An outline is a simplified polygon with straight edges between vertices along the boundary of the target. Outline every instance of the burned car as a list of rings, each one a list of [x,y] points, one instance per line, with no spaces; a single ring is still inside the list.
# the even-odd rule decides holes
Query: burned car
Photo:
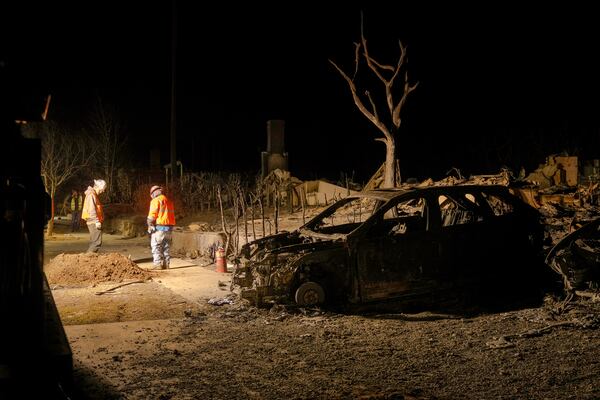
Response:
[[[546,257],[546,264],[561,276],[563,280],[564,289],[568,292],[593,288],[597,288],[600,284],[600,218],[596,218],[563,238],[549,251]]]
[[[325,304],[366,304],[390,300],[401,301],[425,297],[434,301],[444,295],[471,290],[482,292],[511,291],[535,278],[533,260],[541,253],[543,232],[537,211],[514,196],[503,186],[464,185],[403,189],[376,190],[349,196],[328,207],[297,230],[266,237],[244,245],[232,279],[232,288],[237,289],[242,297],[257,305],[272,302],[294,302],[301,306]]]

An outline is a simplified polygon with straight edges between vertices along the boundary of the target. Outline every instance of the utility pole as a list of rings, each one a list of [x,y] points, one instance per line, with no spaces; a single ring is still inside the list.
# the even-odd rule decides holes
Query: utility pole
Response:
[[[171,55],[171,112],[170,135],[170,160],[171,180],[174,181],[176,176],[177,167],[176,138],[176,58],[177,36],[177,13],[176,0],[172,0],[172,32]]]

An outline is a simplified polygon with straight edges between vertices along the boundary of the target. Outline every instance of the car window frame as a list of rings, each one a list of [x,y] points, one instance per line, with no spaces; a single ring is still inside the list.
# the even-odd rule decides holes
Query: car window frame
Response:
[[[337,201],[316,215],[298,229],[301,233],[323,238],[334,238],[345,237],[353,234],[360,229],[370,220],[374,217],[377,213],[390,199],[385,199],[375,196],[367,196],[355,195],[346,197]],[[356,228],[349,232],[344,234],[336,233],[331,234],[315,231],[314,227],[318,221],[328,217],[336,212],[340,208],[349,203],[356,200],[364,199],[365,198],[375,200],[377,203],[373,212],[368,218],[358,224]]]
[[[422,191],[412,191],[414,192],[403,193],[389,199],[379,206],[379,208],[374,212],[372,216],[365,221],[362,225],[352,232],[350,234],[353,238],[361,236],[367,236],[377,222],[383,223],[385,213],[389,211],[393,207],[402,202],[414,199],[423,198],[427,204],[424,209],[425,217],[425,229],[422,231],[426,232],[429,230],[430,222],[430,200],[427,193]]]

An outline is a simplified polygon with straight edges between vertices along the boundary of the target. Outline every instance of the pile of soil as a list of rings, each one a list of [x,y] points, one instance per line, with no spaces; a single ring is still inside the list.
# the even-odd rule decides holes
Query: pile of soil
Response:
[[[93,285],[104,282],[121,282],[132,279],[141,280],[146,280],[152,277],[151,273],[141,268],[134,262],[125,256],[118,253],[107,253],[103,254],[91,253],[67,254],[62,253],[53,258],[44,269],[49,283],[54,284],[74,285],[79,284],[91,284]]]

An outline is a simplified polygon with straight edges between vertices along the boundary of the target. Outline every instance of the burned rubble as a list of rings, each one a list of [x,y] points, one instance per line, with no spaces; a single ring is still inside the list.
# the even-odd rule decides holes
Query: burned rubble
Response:
[[[507,168],[495,175],[480,175],[463,178],[458,170],[453,170],[458,176],[449,176],[439,181],[427,180],[418,186],[433,186],[487,184],[495,184],[507,186],[512,193],[526,203],[539,211],[545,231],[544,247],[545,263],[558,274],[568,295],[577,294],[581,296],[596,298],[600,282],[600,236],[598,229],[600,214],[600,164],[599,160],[584,164],[580,171],[577,157],[565,155],[549,155],[544,164],[540,164],[537,169],[527,175],[523,169],[517,179]]]
[[[563,277],[563,282],[566,290],[571,293],[578,290],[590,290],[597,291],[600,280],[600,218],[593,219],[593,221],[570,233],[562,239],[551,249],[546,258],[546,261],[549,266]]]
[[[457,263],[457,253],[463,255],[477,247],[496,255],[507,251],[515,257],[503,266],[475,250],[471,258],[489,264],[509,275],[506,265],[517,264],[522,266],[518,274],[528,271],[530,285],[537,279],[546,282],[547,275],[557,273],[551,280],[562,283],[567,294],[598,289],[599,280],[600,240],[598,229],[600,212],[598,183],[593,176],[578,177],[577,157],[549,156],[544,164],[528,175],[522,170],[517,179],[508,168],[497,174],[463,177],[458,169],[451,170],[452,174],[441,180],[405,183],[397,190],[407,192],[430,191],[438,197],[420,196],[428,205],[416,211],[399,204],[388,212],[392,217],[379,215],[380,222],[365,223],[380,205],[367,212],[365,205],[358,202],[351,211],[330,207],[297,230],[272,236],[252,242],[241,249],[231,287],[244,298],[255,304],[268,303],[328,304],[341,301],[351,303],[385,300],[409,292],[417,276],[423,276],[423,266]],[[424,250],[423,243],[434,241],[453,242],[445,237],[425,238],[426,232],[451,227],[464,240],[472,222],[486,221],[490,216],[501,217],[511,213],[515,205],[505,198],[498,201],[481,192],[482,188],[504,188],[511,197],[520,199],[530,210],[534,210],[541,227],[540,234],[528,224],[500,231],[500,236],[492,230],[479,232],[477,245],[466,251],[439,253],[435,262],[416,259],[418,253],[432,253],[432,249]],[[403,279],[384,272],[379,283],[372,278],[381,274],[398,252],[409,255],[404,264]],[[524,233],[540,258],[546,265],[543,271],[536,267],[537,258],[523,258],[520,254],[529,254],[529,247],[507,241],[506,237]],[[388,250],[395,245],[383,244],[391,237],[396,241],[411,242],[418,250]],[[340,203],[352,202],[351,198],[361,198],[364,204],[370,192],[354,192]],[[366,271],[368,263],[377,265],[380,271]],[[420,272],[410,272],[410,265],[420,266]],[[398,223],[394,227],[384,228],[392,220]],[[382,196],[385,191],[375,190],[376,196]],[[378,228],[386,234],[377,237]],[[588,223],[593,224],[575,234]]]
[[[587,297],[593,296],[600,282],[600,236],[597,229],[600,223],[599,182],[598,168],[584,168],[584,174],[579,176],[577,157],[559,156],[549,156],[545,165],[541,165],[537,170],[527,176],[523,182],[527,183],[514,191],[520,192],[522,199],[538,209],[543,217],[546,234],[545,247],[546,256],[545,263],[560,276],[567,296],[576,294]]]

